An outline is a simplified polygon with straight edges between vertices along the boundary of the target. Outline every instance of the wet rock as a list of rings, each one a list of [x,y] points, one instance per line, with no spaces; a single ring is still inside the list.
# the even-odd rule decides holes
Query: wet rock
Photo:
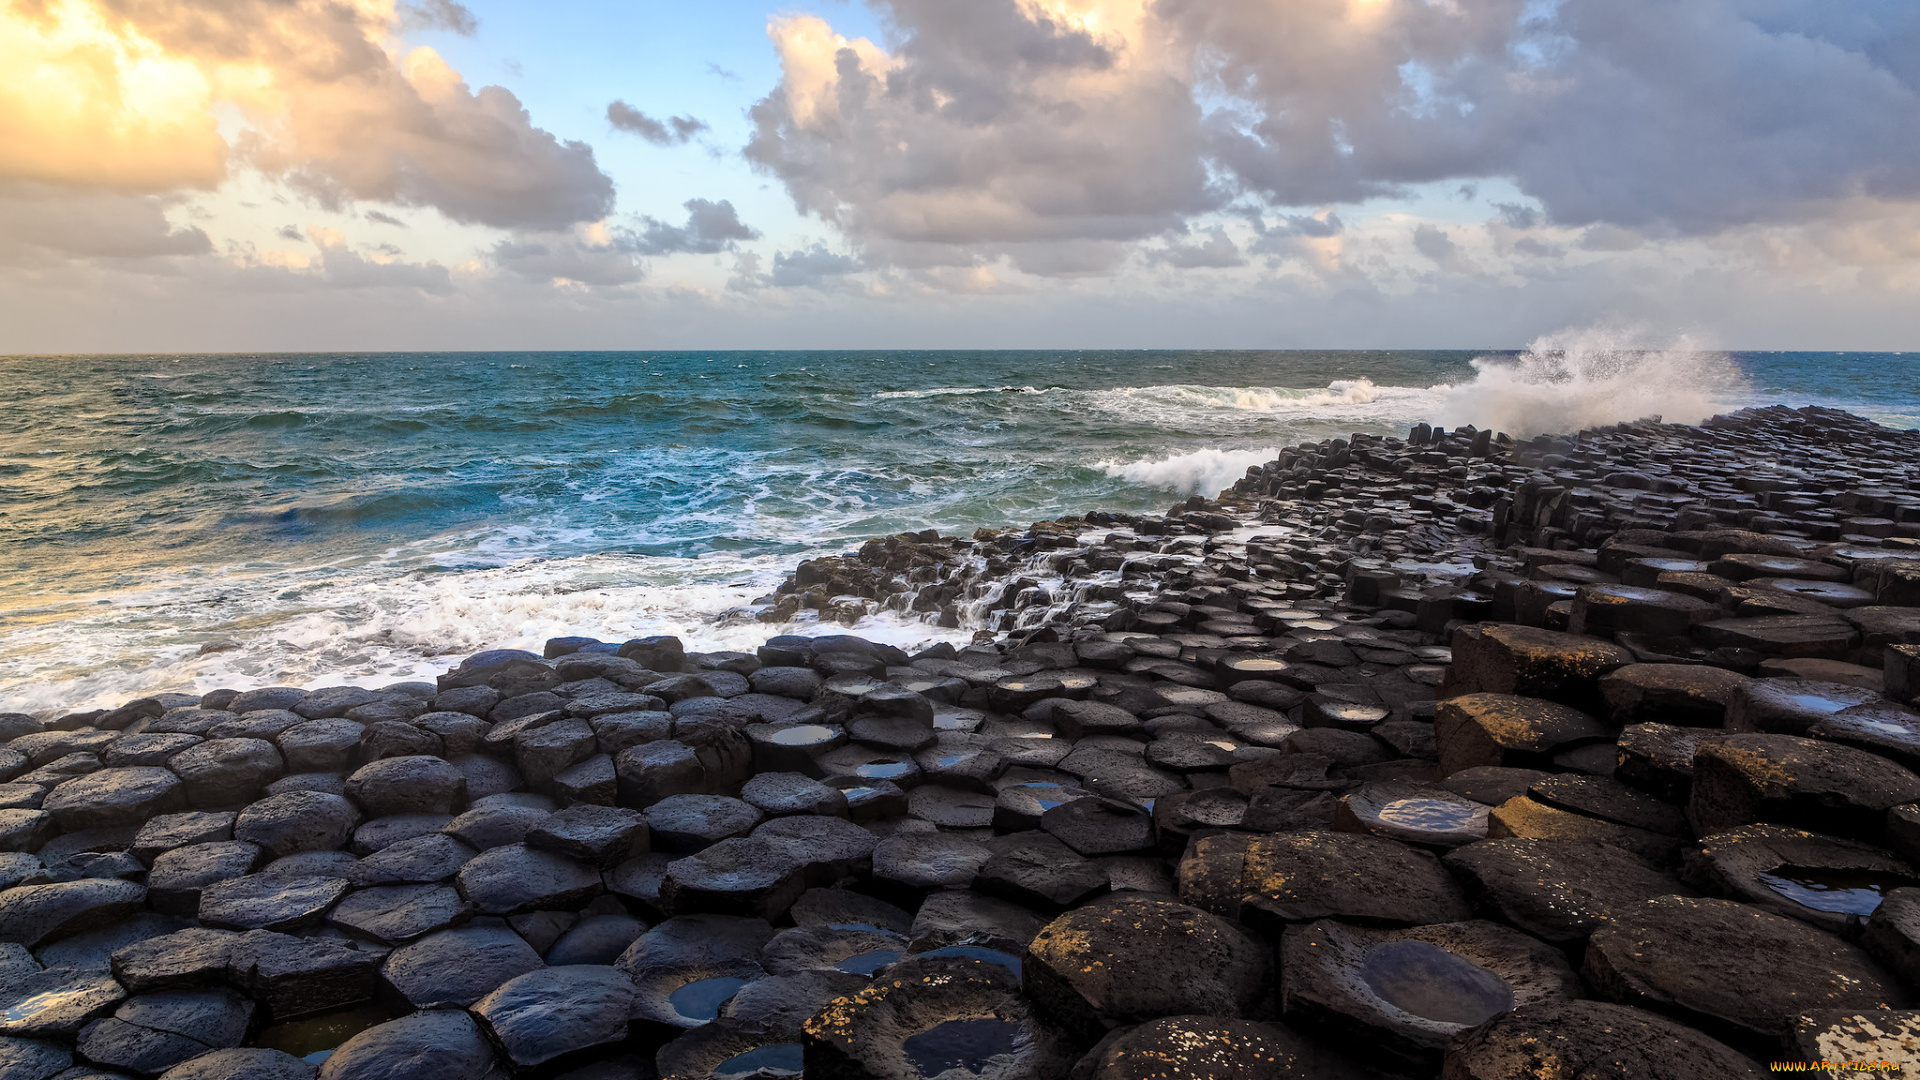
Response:
[[[203,1054],[169,1070],[163,1076],[163,1080],[313,1080],[317,1073],[316,1066],[279,1050],[260,1048],[227,1048]]]
[[[936,832],[897,834],[879,842],[872,852],[872,870],[875,884],[883,898],[906,900],[936,889],[966,888],[992,854],[984,845],[964,837]]]
[[[1583,745],[1612,740],[1614,733],[1585,713],[1545,700],[1499,694],[1473,694],[1442,701],[1436,713],[1435,729],[1440,773],[1445,776],[1470,768],[1485,766],[1536,767],[1550,765],[1553,754]]]
[[[164,852],[193,844],[231,840],[236,813],[229,811],[201,811],[155,817],[140,828],[129,849],[133,855],[149,865]]]
[[[1087,1035],[1163,1016],[1190,1013],[1226,1016],[1257,1016],[1271,1008],[1270,966],[1264,948],[1238,925],[1199,909],[1161,899],[1122,897],[1074,910],[1047,924],[1031,942],[1024,957],[1023,978],[1026,992],[1039,1008],[1069,1028]]]
[[[1506,838],[1481,841],[1446,854],[1444,862],[1465,887],[1475,905],[1515,928],[1555,945],[1570,945],[1584,940],[1617,909],[1655,897],[1689,893],[1670,873],[1615,845],[1579,840]]]
[[[1154,850],[1154,834],[1152,818],[1136,806],[1111,798],[1075,799],[1047,810],[1040,816],[1040,827],[1063,842],[1080,855],[1088,857],[1141,853]]]
[[[473,1012],[486,1027],[515,1068],[533,1068],[625,1039],[634,996],[633,984],[623,972],[612,967],[582,965],[534,970],[504,983],[473,1006]]]
[[[374,885],[443,882],[457,873],[477,856],[474,850],[454,837],[442,834],[428,834],[392,844],[358,862],[351,875],[356,884]]]
[[[213,882],[200,891],[198,919],[211,926],[241,930],[271,929],[284,931],[318,924],[328,909],[348,891],[349,882],[331,877],[291,877],[262,873]]]
[[[624,914],[604,914],[585,917],[566,931],[547,951],[545,959],[549,966],[563,966],[577,964],[611,964],[649,927],[640,920]]]
[[[319,1080],[468,1080],[489,1076],[496,1067],[497,1057],[478,1023],[465,1011],[431,1009],[366,1029],[343,1044],[320,1065]]]
[[[459,769],[439,758],[428,756],[409,756],[385,759],[367,764],[352,774],[347,781],[346,794],[370,817],[404,814],[451,814],[466,797],[466,779]]]
[[[1452,639],[1452,664],[1440,694],[1443,699],[1464,694],[1499,694],[1546,699],[1578,708],[1591,707],[1599,698],[1598,679],[1633,662],[1633,655],[1623,647],[1574,634],[1507,624],[1482,624],[1459,628]]]
[[[1722,668],[1677,664],[1633,664],[1612,671],[1599,680],[1599,690],[1610,711],[1612,723],[1622,726],[1647,722],[1655,722],[1704,727],[1720,727],[1724,723],[1729,705],[1748,681],[1748,677]]]
[[[520,936],[504,926],[470,926],[440,931],[395,949],[381,966],[381,980],[419,1009],[443,1002],[468,1007],[510,979],[544,966],[539,954]]]
[[[1438,786],[1392,781],[1368,783],[1340,799],[1332,820],[1334,829],[1349,832],[1362,832],[1424,846],[1452,848],[1486,837],[1489,808]]]
[[[1027,907],[969,890],[944,890],[931,893],[914,916],[911,927],[911,949],[918,954],[942,949],[976,948],[1011,954],[1017,959],[1048,920]]]
[[[195,926],[125,946],[111,954],[111,973],[129,992],[138,994],[156,990],[189,987],[220,981],[226,974],[229,958],[240,935],[233,932]]]
[[[262,930],[243,934],[233,945],[228,966],[228,978],[267,1010],[276,1021],[340,1008],[372,999],[375,988],[380,957],[341,941],[298,937]]]
[[[0,1075],[5,1075],[10,1080],[48,1080],[67,1068],[72,1062],[71,1052],[58,1043],[32,1039],[0,1037]]]
[[[1492,806],[1525,794],[1534,782],[1548,775],[1540,770],[1487,766],[1481,766],[1463,770],[1446,777],[1441,786],[1450,791],[1484,805]]]
[[[582,805],[555,812],[528,830],[525,841],[529,847],[550,851],[604,868],[614,866],[648,850],[649,836],[645,818],[638,812],[617,807]]]
[[[1606,777],[1563,774],[1540,778],[1530,786],[1530,796],[1547,805],[1645,831],[1674,836],[1686,834],[1687,823],[1683,814],[1678,808]]]
[[[42,966],[50,969],[67,968],[99,972],[111,971],[111,954],[127,946],[169,934],[192,925],[188,920],[147,911],[136,911],[131,915],[97,928],[88,930],[39,947],[33,954]]]
[[[168,767],[184,780],[188,800],[196,807],[208,808],[226,806],[250,800],[267,784],[283,774],[284,765],[278,750],[272,743],[256,739],[214,739],[193,746],[169,759]]]
[[[397,843],[441,832],[452,820],[448,815],[419,814],[415,815],[396,815],[374,819],[361,824],[354,829],[350,850],[355,854],[363,856],[374,854]]]
[[[1594,842],[1621,848],[1655,863],[1664,864],[1675,862],[1682,842],[1678,836],[1653,832],[1562,809],[1530,796],[1513,799],[1494,808],[1489,817],[1488,836],[1492,838],[1520,838]]]
[[[1621,909],[1591,935],[1582,972],[1602,998],[1664,1012],[1729,1039],[1758,1047],[1777,1045],[1797,1016],[1812,1009],[1905,1007],[1908,995],[1861,949],[1804,923],[1730,901],[1666,896]]]
[[[1705,836],[1752,822],[1767,821],[1836,835],[1873,839],[1880,835],[1884,815],[1891,806],[1920,799],[1920,776],[1873,754],[1836,744],[1784,735],[1739,734],[1700,746],[1694,754],[1694,781],[1687,812],[1697,834]]]
[[[762,820],[762,813],[741,799],[718,795],[685,794],[672,796],[655,803],[646,810],[646,821],[658,850],[674,852],[693,852],[724,839],[745,835]]]
[[[251,805],[239,813],[233,827],[236,840],[258,845],[272,859],[305,851],[335,850],[345,846],[360,819],[359,811],[344,797],[316,792],[299,792],[272,796]]]
[[[455,878],[460,894],[483,914],[512,915],[544,908],[567,909],[580,907],[601,891],[602,883],[599,874],[581,862],[553,853],[517,844],[485,851],[464,865]]]
[[[362,889],[347,896],[328,914],[329,922],[351,933],[389,945],[401,944],[463,922],[473,913],[473,907],[451,886],[439,884],[404,884]]]
[[[955,1069],[991,1080],[1054,1080],[1064,1077],[1074,1058],[1067,1040],[1034,1017],[1018,993],[1018,982],[1002,968],[961,960],[921,961],[895,968],[869,988],[839,1001],[804,1025],[806,1071],[823,1077],[865,1080],[938,1076]]]
[[[1433,855],[1385,838],[1333,832],[1307,831],[1254,837],[1226,834],[1200,838],[1180,864],[1181,900],[1217,914],[1260,925],[1306,922],[1332,917],[1394,925],[1418,925],[1465,920],[1470,914],[1464,895]]]
[[[873,927],[846,925],[842,926],[797,926],[777,933],[762,952],[765,969],[777,977],[812,971],[832,971],[869,977],[882,968],[901,959],[908,941],[902,934]]]
[[[235,840],[192,845],[168,851],[157,858],[148,877],[149,901],[156,910],[189,917],[197,913],[204,887],[240,877],[249,873],[262,861],[262,851],[255,845]]]
[[[763,919],[700,913],[668,919],[639,937],[615,963],[633,980],[636,992],[633,1016],[670,1029],[694,1028],[715,1019],[722,1005],[751,980],[764,976],[757,956],[773,935],[773,928]]]
[[[0,1037],[62,1037],[70,1039],[95,1018],[111,1010],[126,997],[126,992],[108,973],[59,968],[30,972],[0,987]]]
[[[235,1047],[244,1039],[254,1008],[253,1003],[225,988],[163,992],[130,998],[111,1017],[94,1022],[82,1033],[76,1048],[81,1057],[98,1065],[145,1075],[157,1074],[210,1050]]]
[[[0,851],[37,851],[58,833],[58,825],[52,814],[44,810],[24,809],[0,810]]]
[[[146,899],[146,888],[136,883],[109,879],[83,879],[74,881],[17,887],[0,893],[0,942],[15,942],[36,950],[43,944],[116,922],[140,908]]]
[[[167,768],[148,766],[144,767],[109,768],[67,781],[54,788],[41,806],[66,831],[141,824],[155,816],[172,810],[185,801],[185,784]]]
[[[1851,685],[1800,679],[1753,679],[1742,685],[1730,701],[1726,718],[1726,728],[1737,731],[1800,735],[1815,722],[1853,706],[1883,701],[1878,693]]]
[[[1076,1065],[1073,1076],[1096,1080],[1156,1080],[1161,1077],[1188,1080],[1228,1076],[1250,1080],[1285,1080],[1306,1076],[1338,1080],[1354,1080],[1373,1075],[1372,1071],[1352,1064],[1287,1028],[1251,1020],[1205,1016],[1180,1016],[1157,1020],[1113,1033]]]
[[[471,808],[449,821],[443,830],[478,851],[523,842],[531,829],[544,821],[555,810],[552,800],[544,796],[515,793],[506,793],[477,801]]]
[[[1598,1001],[1547,1002],[1514,1010],[1467,1033],[1447,1047],[1441,1080],[1506,1080],[1520,1076],[1617,1077],[1638,1080],[1757,1080],[1766,1074],[1746,1056],[1692,1028],[1639,1009]]]
[[[1048,833],[1028,832],[995,838],[986,842],[991,856],[975,874],[972,889],[1042,911],[1056,913],[1075,907],[1109,890],[1109,876],[1097,863],[1085,858]]]
[[[1850,840],[1773,825],[1751,825],[1716,834],[1685,853],[1686,878],[1714,895],[1733,898],[1779,914],[1791,916],[1836,933],[1846,933],[1852,924],[1873,914],[1887,894],[1900,887],[1920,884],[1911,865],[1882,850]]]
[[[359,744],[360,758],[370,762],[386,758],[410,756],[439,756],[444,753],[444,745],[438,736],[407,722],[396,720],[384,720],[368,724],[361,735]]]
[[[755,837],[732,837],[669,863],[660,888],[660,905],[671,915],[710,913],[770,919],[779,917],[807,886],[802,864],[781,845]]]
[[[186,734],[138,734],[123,736],[112,741],[100,756],[103,764],[110,768],[152,766],[164,766],[167,760],[176,754],[203,741],[200,737]]]
[[[849,814],[846,795],[842,791],[799,773],[787,772],[762,772],[751,779],[742,787],[741,798],[766,815],[775,816],[810,814],[845,817]]]
[[[1282,1008],[1289,1021],[1299,1027],[1328,1034],[1360,1055],[1419,1072],[1437,1065],[1448,1040],[1514,1008],[1572,999],[1580,993],[1578,979],[1557,950],[1516,931],[1489,922],[1467,921],[1401,930],[1369,929],[1330,920],[1288,928],[1281,944]]]

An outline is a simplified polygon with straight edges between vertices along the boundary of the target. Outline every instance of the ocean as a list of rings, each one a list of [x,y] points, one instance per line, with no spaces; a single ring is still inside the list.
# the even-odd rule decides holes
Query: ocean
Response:
[[[459,656],[487,647],[538,647],[547,636],[680,634],[692,648],[747,647],[787,628],[723,618],[774,587],[798,562],[886,533],[931,528],[958,534],[1092,510],[1157,511],[1192,493],[1213,494],[1287,445],[1360,431],[1400,434],[1419,419],[1530,433],[1657,415],[1682,423],[1748,404],[1828,404],[1898,427],[1920,427],[1920,354],[1637,352],[1591,337],[1549,341],[1528,352],[724,352],[18,356],[0,359],[0,712],[112,705],[145,692],[429,679]],[[856,631],[902,644],[971,635],[882,617]]]

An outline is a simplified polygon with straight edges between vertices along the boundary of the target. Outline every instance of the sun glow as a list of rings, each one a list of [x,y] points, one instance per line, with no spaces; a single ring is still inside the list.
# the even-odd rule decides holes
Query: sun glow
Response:
[[[142,190],[212,186],[224,176],[226,148],[212,114],[213,88],[207,74],[194,61],[169,55],[161,46],[127,27],[109,22],[99,8],[82,0],[55,0],[34,14],[0,1],[0,91],[0,178]]]

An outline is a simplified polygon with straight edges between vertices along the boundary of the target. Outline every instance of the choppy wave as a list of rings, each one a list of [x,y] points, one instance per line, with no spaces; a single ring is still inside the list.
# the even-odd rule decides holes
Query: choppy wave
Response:
[[[911,400],[955,396],[965,397],[986,394],[1044,394],[1055,388],[1042,389],[1028,385],[1010,386],[986,387],[943,387],[924,389],[880,392],[873,395],[876,400]]]

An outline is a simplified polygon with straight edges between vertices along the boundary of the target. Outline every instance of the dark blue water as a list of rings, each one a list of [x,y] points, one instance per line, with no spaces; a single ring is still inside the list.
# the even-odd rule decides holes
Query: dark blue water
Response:
[[[767,627],[714,625],[716,616],[765,592],[800,559],[904,528],[967,532],[1091,509],[1158,509],[1191,492],[1214,492],[1285,445],[1357,430],[1399,431],[1417,420],[1559,427],[1663,412],[1675,420],[1753,402],[1836,403],[1906,427],[1920,423],[1920,357],[1813,353],[1625,359],[1597,346],[1562,365],[1473,367],[1471,352],[1125,352],[314,355],[0,358],[0,708],[49,708],[161,689],[401,678],[441,669],[448,655],[568,633],[678,632],[709,648],[760,639]],[[918,624],[869,630],[915,641],[933,633]]]

